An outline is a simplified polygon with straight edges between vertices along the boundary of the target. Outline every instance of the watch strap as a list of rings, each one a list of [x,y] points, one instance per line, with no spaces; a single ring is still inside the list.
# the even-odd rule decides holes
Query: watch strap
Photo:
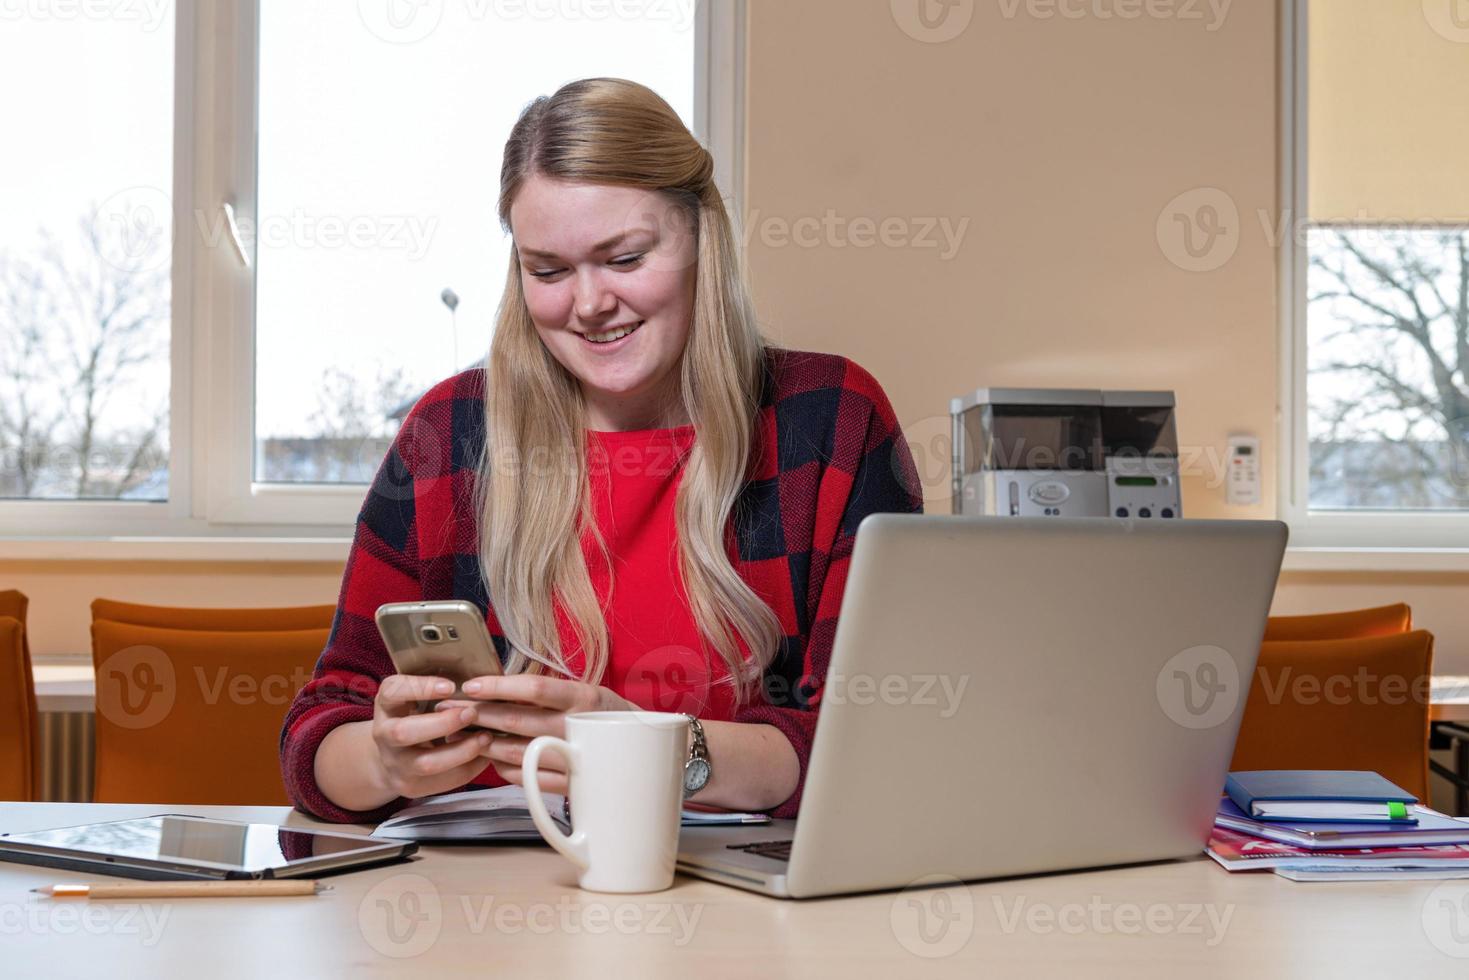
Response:
[[[690,729],[692,736],[689,752],[689,760],[700,759],[708,760],[707,743],[703,726],[699,719],[692,714],[688,714]]]

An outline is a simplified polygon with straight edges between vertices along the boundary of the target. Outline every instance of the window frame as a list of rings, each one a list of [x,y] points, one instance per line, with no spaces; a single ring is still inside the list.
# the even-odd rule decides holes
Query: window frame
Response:
[[[169,496],[166,502],[67,500],[0,500],[0,540],[25,557],[76,556],[76,541],[157,540],[193,557],[209,554],[207,542],[249,539],[236,550],[257,560],[261,543],[278,542],[317,557],[335,553],[350,534],[367,485],[259,484],[254,482],[254,258],[237,249],[228,235],[211,249],[197,230],[223,221],[223,203],[230,202],[239,223],[254,222],[256,208],[258,36],[259,0],[222,0],[215,4],[175,4],[173,193],[174,197],[170,342]],[[744,52],[747,0],[696,0],[694,26],[694,130],[714,158],[716,175],[737,230],[743,213]]]
[[[1313,224],[1308,219],[1309,3],[1305,0],[1281,0],[1280,15],[1279,207],[1290,233],[1281,236],[1278,259],[1279,357],[1279,464],[1277,468],[1277,513],[1289,525],[1294,549],[1433,550],[1469,548],[1469,512],[1311,510],[1309,506],[1308,363],[1308,292],[1309,250],[1302,241]]]
[[[170,295],[169,489],[167,502],[107,500],[0,500],[0,529],[17,537],[54,537],[99,536],[126,534],[143,537],[198,533],[198,524],[189,511],[196,463],[190,425],[192,390],[190,371],[191,332],[189,310],[193,300],[194,252],[186,234],[178,202],[192,200],[196,153],[195,108],[199,82],[191,41],[198,31],[199,12],[194,4],[177,4],[174,15],[172,198],[174,203]]]

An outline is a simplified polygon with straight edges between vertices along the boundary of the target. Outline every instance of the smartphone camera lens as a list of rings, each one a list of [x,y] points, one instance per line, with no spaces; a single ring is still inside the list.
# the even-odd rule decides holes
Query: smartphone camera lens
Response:
[[[419,627],[419,635],[424,642],[432,644],[441,642],[443,638],[443,634],[438,626],[431,624],[426,624]]]

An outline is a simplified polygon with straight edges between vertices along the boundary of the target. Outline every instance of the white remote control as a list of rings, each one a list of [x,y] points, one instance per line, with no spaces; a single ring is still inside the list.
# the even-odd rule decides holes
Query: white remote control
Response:
[[[1261,498],[1261,465],[1259,456],[1260,438],[1251,435],[1237,434],[1228,437],[1228,451],[1226,475],[1226,502],[1231,505],[1249,505],[1259,503]]]

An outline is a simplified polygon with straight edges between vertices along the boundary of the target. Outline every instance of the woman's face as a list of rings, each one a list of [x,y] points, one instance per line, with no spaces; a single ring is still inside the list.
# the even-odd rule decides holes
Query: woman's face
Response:
[[[580,382],[588,408],[590,428],[601,430],[654,428],[686,423],[679,394],[679,366],[691,324],[698,253],[694,233],[665,196],[653,191],[619,186],[553,180],[538,174],[526,179],[511,205],[510,216],[525,300],[539,337],[555,358]],[[618,329],[633,331],[613,340]]]

